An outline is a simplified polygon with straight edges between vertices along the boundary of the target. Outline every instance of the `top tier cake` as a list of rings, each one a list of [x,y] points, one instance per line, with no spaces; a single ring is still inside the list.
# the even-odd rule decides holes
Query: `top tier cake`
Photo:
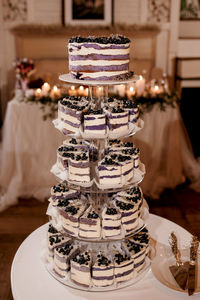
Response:
[[[86,80],[98,80],[102,81],[111,80],[121,80],[126,79],[130,77],[131,73],[129,73],[129,64],[130,40],[124,36],[118,35],[113,35],[109,37],[89,37],[85,38],[80,36],[71,38],[70,37],[68,45],[69,61],[69,70],[71,74],[75,79]]]

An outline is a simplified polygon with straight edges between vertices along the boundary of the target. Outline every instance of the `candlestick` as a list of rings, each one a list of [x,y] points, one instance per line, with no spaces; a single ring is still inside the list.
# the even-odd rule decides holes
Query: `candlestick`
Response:
[[[132,99],[132,98],[135,94],[135,89],[132,85],[126,92],[126,94],[128,98],[128,99]]]

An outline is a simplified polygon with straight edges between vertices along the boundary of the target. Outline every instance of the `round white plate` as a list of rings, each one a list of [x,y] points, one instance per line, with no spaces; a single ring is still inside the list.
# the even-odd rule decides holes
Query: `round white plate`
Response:
[[[63,74],[59,76],[59,80],[64,81],[70,83],[81,85],[96,86],[104,86],[115,85],[126,84],[130,83],[135,82],[139,79],[139,76],[138,75],[134,75],[130,78],[126,80],[118,80],[100,81],[82,80],[73,78],[70,73],[66,74]]]
[[[174,265],[175,265],[175,260],[171,252],[170,248],[166,247],[163,247],[163,248],[156,256],[153,260],[151,266],[152,272],[156,279],[164,285],[171,289],[181,292],[186,293],[188,292],[186,288],[186,290],[182,290],[177,283],[174,278],[169,269],[169,266]],[[200,267],[200,255],[198,255],[197,273],[196,271],[197,277],[196,283],[197,282],[195,293],[200,293],[200,271],[199,273]],[[189,259],[189,250],[188,252],[188,256],[182,256],[183,261],[188,261]]]

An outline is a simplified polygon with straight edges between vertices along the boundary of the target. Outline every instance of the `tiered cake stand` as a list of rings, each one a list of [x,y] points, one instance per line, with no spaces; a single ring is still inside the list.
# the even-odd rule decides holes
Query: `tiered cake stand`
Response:
[[[95,165],[91,165],[91,176],[93,177],[91,183],[88,185],[75,182],[70,182],[66,176],[66,173],[61,172],[54,164],[51,170],[56,176],[59,181],[66,180],[68,187],[90,195],[90,198],[94,206],[103,207],[104,204],[109,202],[109,193],[128,189],[139,184],[142,180],[145,173],[145,166],[140,162],[139,168],[135,171],[133,179],[121,185],[116,186],[106,185],[101,185],[95,177]],[[102,107],[102,103],[106,104],[108,97],[108,89],[110,85],[128,84],[136,81],[139,77],[134,76],[130,79],[122,81],[89,81],[73,79],[70,74],[64,74],[59,76],[60,80],[77,85],[85,85],[89,87],[89,98],[94,107],[98,109]],[[148,214],[148,206],[143,198],[140,218],[137,227],[128,235],[122,235],[111,238],[106,238],[102,237],[98,239],[90,238],[81,238],[77,236],[71,236],[76,244],[77,245],[90,247],[91,252],[97,251],[96,253],[100,250],[108,248],[111,244],[117,247],[124,239],[131,235],[132,236],[145,227]],[[144,266],[131,280],[105,287],[96,287],[86,288],[73,282],[69,276],[63,279],[56,274],[51,264],[45,261],[45,265],[50,274],[60,282],[66,285],[80,290],[95,291],[106,291],[113,290],[131,285],[142,279],[150,267],[150,262],[147,256],[146,258]],[[69,135],[77,139],[87,140],[89,143],[94,145],[100,150],[104,149],[108,138],[116,138],[112,136],[107,135],[100,138],[98,137],[93,137],[85,136],[81,134],[78,136]],[[136,125],[126,134],[122,136],[116,136],[117,139],[122,139],[130,137],[143,127],[143,121],[139,119]],[[93,87],[101,86],[103,89],[103,95],[98,99],[94,98],[93,93]],[[55,127],[62,132],[61,128],[59,127],[59,123],[56,119],[54,122]],[[69,235],[65,231],[61,234]],[[100,157],[96,160],[100,159]]]

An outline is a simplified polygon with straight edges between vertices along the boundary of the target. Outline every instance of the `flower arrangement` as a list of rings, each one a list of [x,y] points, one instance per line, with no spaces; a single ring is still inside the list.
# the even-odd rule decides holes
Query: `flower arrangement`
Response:
[[[34,63],[32,59],[24,58],[20,58],[22,59],[17,59],[13,64],[16,75],[16,91],[21,89],[24,94],[27,89],[28,84],[30,75],[32,74],[35,69],[35,67]]]

